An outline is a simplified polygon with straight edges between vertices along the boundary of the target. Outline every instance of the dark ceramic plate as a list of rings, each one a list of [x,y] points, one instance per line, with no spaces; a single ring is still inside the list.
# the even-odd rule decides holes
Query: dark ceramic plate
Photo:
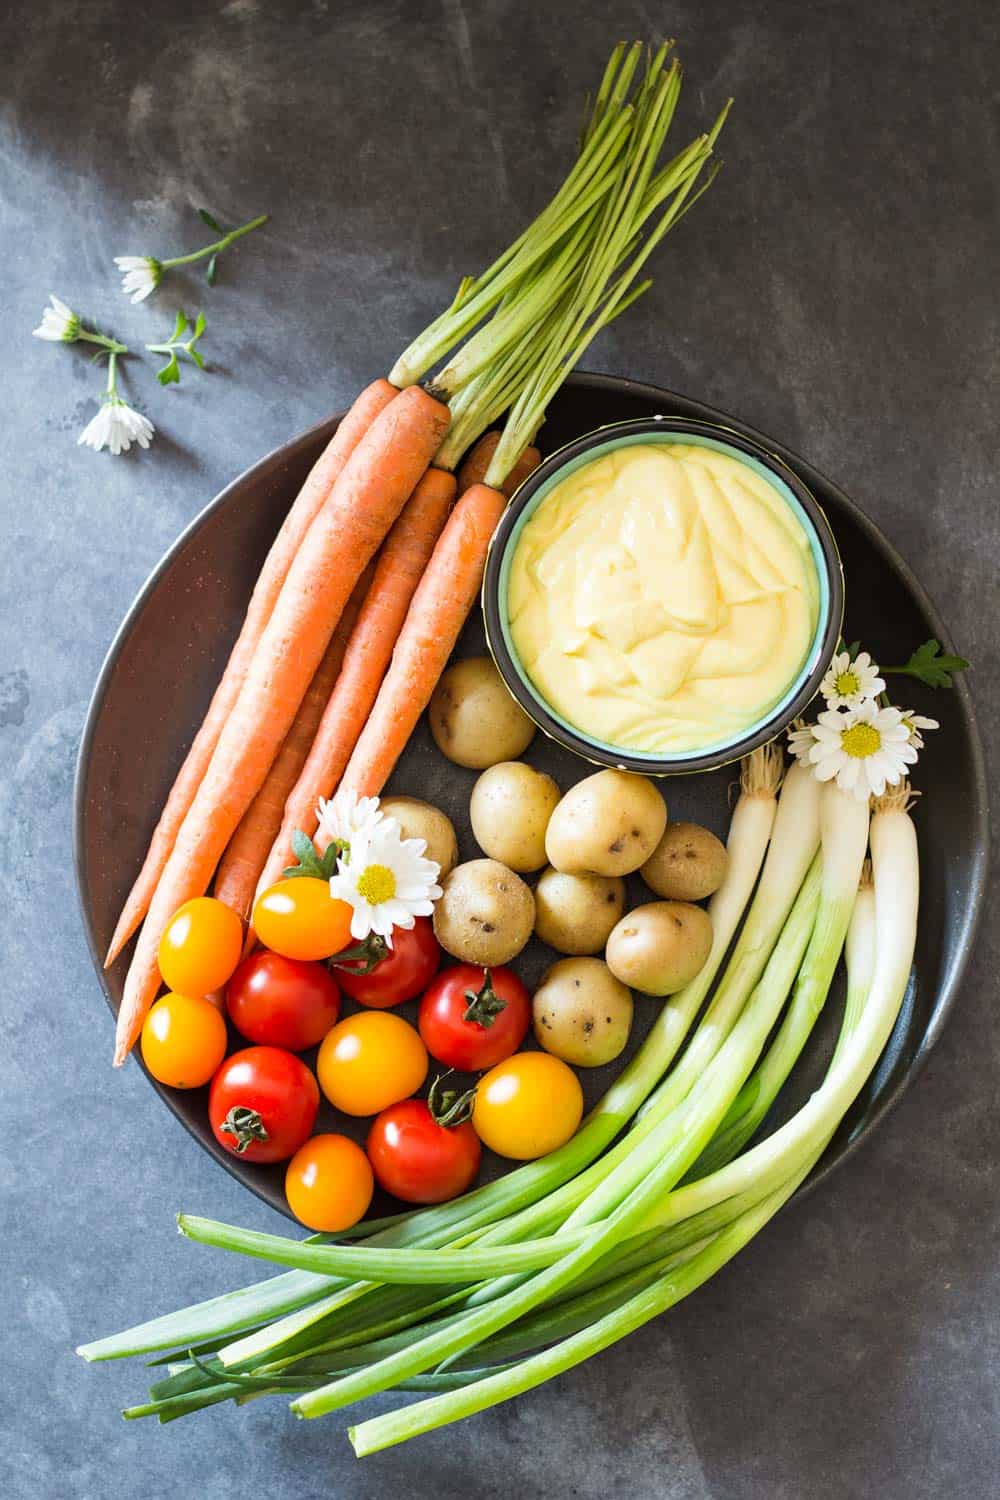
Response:
[[[78,886],[92,955],[112,1012],[119,1004],[128,955],[106,975],[100,964],[128,886],[139,867],[157,814],[187,744],[209,701],[266,550],[310,465],[337,425],[334,417],[263,459],[217,496],[183,533],[141,590],[109,651],[93,695],[79,753],[75,797],[75,846]],[[988,840],[986,785],[981,747],[967,688],[961,682],[952,692],[934,694],[915,683],[906,699],[943,721],[922,755],[916,782],[935,790],[916,810],[922,858],[921,919],[914,972],[899,1022],[881,1063],[812,1176],[813,1184],[853,1151],[895,1105],[939,1038],[969,958],[986,881]],[[949,645],[944,625],[920,585],[887,541],[842,492],[804,461],[735,419],[673,393],[611,377],[578,374],[553,403],[541,440],[548,453],[597,426],[660,412],[727,426],[766,446],[798,474],[827,511],[842,554],[847,585],[846,637],[862,639],[882,661],[899,661],[930,635]],[[476,857],[466,809],[476,773],[459,770],[441,758],[422,723],[394,774],[390,790],[413,793],[442,806],[456,823],[463,857]],[[281,1167],[257,1168],[221,1151],[206,1124],[206,1090],[178,1093],[154,1083],[167,1105],[217,1160],[274,1207],[285,1213]],[[731,770],[663,783],[672,817],[697,820],[724,834]],[[797,1107],[818,1083],[830,1054],[843,1000],[839,980],[805,1054],[784,1090],[768,1128]],[[623,1059],[583,1076],[588,1105],[594,1102],[642,1040],[656,1012],[656,1002],[639,999],[631,1041]],[[527,756],[565,787],[592,769],[568,751],[538,736]],[[526,982],[535,982],[554,955],[534,941],[517,962]],[[458,655],[482,654],[486,648],[478,610],[460,640]],[[505,1165],[496,1158],[485,1162],[485,1175],[499,1175]],[[350,1132],[362,1138],[366,1122],[348,1122]],[[320,1113],[319,1128],[332,1128],[332,1112]],[[111,1027],[102,1038],[111,1059]]]

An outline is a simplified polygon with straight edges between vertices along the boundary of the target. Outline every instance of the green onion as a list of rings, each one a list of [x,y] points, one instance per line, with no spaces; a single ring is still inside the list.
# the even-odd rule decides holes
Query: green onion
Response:
[[[915,832],[908,810],[910,791],[906,782],[877,799],[869,833],[875,897],[875,958],[869,991],[857,1026],[843,1037],[824,1083],[783,1127],[724,1167],[669,1193],[644,1227],[675,1223],[747,1190],[770,1191],[829,1138],[861,1090],[889,1039],[906,991],[915,946],[919,882],[919,866]]]
[[[799,1184],[795,1178],[754,1209],[749,1210],[694,1257],[588,1327],[542,1353],[457,1391],[438,1396],[375,1418],[349,1429],[350,1440],[359,1458],[505,1401],[534,1387],[591,1357],[683,1299],[731,1259],[768,1222]],[[298,1410],[305,1398],[300,1398],[292,1407]]]
[[[822,896],[815,925],[786,1015],[767,1055],[740,1092],[715,1138],[688,1175],[691,1179],[702,1177],[733,1158],[756,1133],[805,1045],[824,1006],[845,939],[856,898],[868,840],[869,813],[867,804],[844,792],[831,782],[824,785],[820,800],[822,863]]]

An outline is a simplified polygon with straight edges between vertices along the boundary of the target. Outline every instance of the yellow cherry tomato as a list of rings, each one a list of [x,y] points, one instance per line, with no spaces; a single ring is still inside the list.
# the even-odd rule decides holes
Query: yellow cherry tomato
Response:
[[[350,942],[351,908],[347,903],[331,898],[327,881],[313,877],[295,877],[279,881],[261,894],[254,907],[252,923],[260,943],[290,959],[315,961],[342,951]]]
[[[288,1205],[302,1224],[316,1231],[337,1232],[350,1228],[363,1217],[371,1201],[374,1185],[373,1172],[364,1151],[352,1140],[337,1134],[321,1134],[310,1139],[294,1154],[286,1169],[285,1188]]]
[[[482,1142],[499,1155],[517,1160],[531,1160],[545,1155],[566,1143],[577,1129],[583,1114],[583,1093],[576,1075],[564,1062],[546,1052],[521,1052],[503,1061],[484,1075],[477,1086],[471,1122]]]
[[[321,1088],[332,1106],[353,1117],[373,1115],[413,1094],[425,1080],[428,1063],[427,1052],[417,1031],[403,1019],[391,1012],[370,1010],[351,1016],[332,1028],[321,1043],[316,1066]]]
[[[151,1007],[144,1023],[141,1036],[142,1057],[148,1070],[157,1081],[174,1088],[183,1089],[199,1087],[209,1082],[224,1058],[227,1045],[226,1020],[208,998],[168,992]]]
[[[187,995],[203,996],[225,985],[239,962],[243,945],[243,925],[236,913],[222,902],[210,897],[197,897],[183,904],[172,917],[161,939],[159,950],[159,968],[164,981],[170,990]]]

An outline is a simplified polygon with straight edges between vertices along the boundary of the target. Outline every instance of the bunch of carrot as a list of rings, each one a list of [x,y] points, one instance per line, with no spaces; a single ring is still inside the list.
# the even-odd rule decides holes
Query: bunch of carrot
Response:
[[[222,679],[165,804],[140,875],[127,899],[105,962],[111,964],[142,922],[118,1017],[115,1064],[125,1061],[159,986],[157,955],[163,929],[180,904],[206,890],[217,870],[215,892],[246,919],[256,891],[281,875],[296,827],[315,833],[317,800],[340,786],[359,796],[380,793],[436,685],[479,590],[489,542],[513,486],[539,461],[532,444],[549,401],[594,335],[648,287],[635,279],[652,249],[712,179],[694,189],[725,117],[661,169],[656,164],[680,94],[680,70],[664,46],[645,60],[639,43],[614,49],[589,117],[578,158],[551,203],[484,274],[463,283],[454,301],[405,352],[389,375],[362,391],[310,473],[268,555]],[[505,428],[477,447],[455,480],[459,458],[489,424],[509,408]],[[431,385],[417,383],[464,339]]]

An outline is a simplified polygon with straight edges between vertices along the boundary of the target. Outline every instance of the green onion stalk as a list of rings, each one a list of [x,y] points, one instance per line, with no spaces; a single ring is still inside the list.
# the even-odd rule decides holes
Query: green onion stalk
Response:
[[[874,1068],[890,1036],[905,995],[915,947],[919,888],[919,867],[915,830],[909,814],[910,789],[905,781],[875,801],[869,836],[874,887],[874,960],[866,1000],[857,1022],[841,1041],[824,1083],[798,1112],[768,1138],[709,1175],[670,1191],[643,1227],[676,1223],[750,1189],[769,1191],[829,1139]],[[851,1002],[856,1011],[861,1001],[856,991]]]
[[[705,1176],[737,1155],[756,1133],[805,1046],[824,1007],[844,944],[858,892],[868,843],[869,806],[830,782],[824,785],[820,800],[822,863],[822,894],[815,927],[782,1024],[763,1061],[740,1091],[720,1129],[689,1175],[692,1179]]]

